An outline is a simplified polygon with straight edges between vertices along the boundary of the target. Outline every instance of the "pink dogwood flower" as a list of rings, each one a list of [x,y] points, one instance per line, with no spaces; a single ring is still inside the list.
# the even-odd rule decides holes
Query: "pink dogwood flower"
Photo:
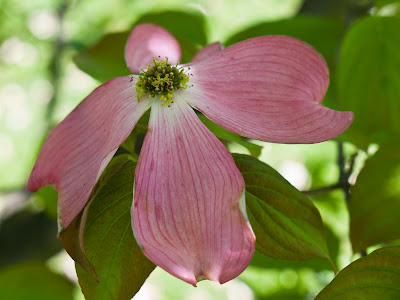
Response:
[[[200,280],[207,279],[224,283],[236,277],[248,266],[255,250],[255,237],[247,218],[245,206],[245,183],[228,150],[201,122],[192,108],[196,109],[213,121],[228,130],[249,138],[278,143],[316,143],[331,139],[343,132],[352,122],[354,113],[331,110],[321,105],[329,83],[328,68],[323,58],[309,45],[292,37],[282,36],[264,36],[243,41],[224,49],[219,43],[211,44],[199,52],[189,65],[176,65],[181,55],[179,44],[171,34],[161,27],[149,23],[134,27],[126,46],[125,55],[127,66],[133,73],[139,73],[141,68],[146,68],[141,74],[115,78],[98,87],[59,124],[51,131],[40,152],[27,184],[28,190],[35,191],[48,184],[54,185],[59,194],[59,222],[65,229],[84,207],[98,178],[119,147],[128,136],[141,116],[151,107],[151,114],[146,135],[136,169],[132,213],[132,224],[136,239],[149,259],[173,275],[194,285]],[[164,61],[153,61],[153,57],[169,57]]]

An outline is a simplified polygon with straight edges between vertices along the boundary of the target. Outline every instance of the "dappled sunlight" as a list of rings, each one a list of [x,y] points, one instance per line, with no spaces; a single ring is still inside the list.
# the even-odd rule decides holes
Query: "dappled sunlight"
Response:
[[[400,230],[398,224],[400,209],[400,72],[400,5],[398,0],[322,1],[300,0],[159,0],[143,1],[121,0],[48,0],[42,1],[2,0],[0,11],[0,300],[38,299],[84,300],[83,288],[88,299],[149,300],[222,300],[364,298],[400,299]],[[143,45],[156,26],[171,36],[188,79],[156,66],[138,81],[142,56],[132,59],[142,49],[150,58],[163,50],[172,62],[171,44],[155,35],[151,54]],[[125,46],[131,31],[142,23],[152,24],[127,52]],[[222,42],[205,56],[196,56],[199,50],[214,42]],[[125,51],[131,55],[132,66],[124,60]],[[38,154],[47,142],[47,150],[38,158]]]
[[[36,11],[29,15],[28,25],[29,29],[36,38],[43,39],[47,39],[53,37],[60,29],[60,21],[58,16],[55,11],[47,10],[39,10],[41,11]]]

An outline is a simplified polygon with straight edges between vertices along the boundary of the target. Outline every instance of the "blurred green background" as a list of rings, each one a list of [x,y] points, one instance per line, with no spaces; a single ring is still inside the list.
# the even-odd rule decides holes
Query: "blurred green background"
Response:
[[[332,84],[324,104],[333,107],[341,107],[335,90],[336,72],[342,44],[350,28],[363,16],[399,16],[399,5],[397,1],[367,1],[237,0],[116,0],[112,2],[104,0],[81,0],[73,1],[51,0],[0,0],[0,299],[84,299],[78,285],[73,262],[65,252],[56,238],[57,230],[56,192],[48,187],[33,195],[26,191],[24,187],[40,147],[49,130],[61,120],[87,95],[105,80],[128,72],[123,65],[123,55],[120,51],[129,30],[138,22],[159,22],[176,35],[184,51],[183,62],[187,62],[197,50],[211,42],[220,41],[228,45],[253,36],[268,34],[285,34],[298,37],[310,43],[324,55],[332,74]],[[241,299],[312,299],[334,276],[328,262],[322,259],[304,263],[280,261],[267,258],[257,254],[249,267],[239,278],[221,286],[211,282],[200,282],[197,289],[156,268],[134,299]],[[353,184],[365,160],[377,150],[380,141],[394,134],[391,130],[372,132],[361,125],[342,137],[345,142],[331,141],[313,145],[281,145],[255,141],[250,142],[261,146],[259,159],[271,165],[299,190],[310,190],[336,184],[344,169],[343,160],[349,162],[351,155],[357,154],[350,179]],[[311,197],[319,209],[326,227],[329,250],[340,270],[357,256],[352,255],[349,233],[349,219],[344,194],[340,189]],[[231,152],[251,154],[245,142],[227,140],[226,144]],[[111,40],[104,49],[101,42],[104,38]],[[343,98],[347,97],[346,90],[342,89]],[[357,105],[346,107],[356,111]]]

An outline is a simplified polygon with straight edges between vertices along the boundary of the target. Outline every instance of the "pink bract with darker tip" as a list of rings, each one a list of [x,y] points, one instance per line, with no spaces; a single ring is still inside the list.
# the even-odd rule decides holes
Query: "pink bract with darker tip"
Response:
[[[332,139],[344,131],[352,122],[354,113],[331,110],[321,105],[329,83],[329,73],[324,59],[310,46],[294,38],[283,36],[264,36],[243,41],[225,49],[218,43],[211,44],[198,53],[192,63],[181,66],[186,74],[191,74],[186,88],[172,90],[169,105],[163,105],[158,96],[139,95],[140,102],[136,94],[135,85],[140,79],[137,75],[116,78],[102,85],[94,91],[63,121],[53,129],[44,144],[28,181],[28,189],[34,191],[48,184],[53,184],[59,192],[59,218],[62,226],[67,227],[83,208],[100,174],[145,111],[151,107],[149,126],[136,168],[132,217],[132,227],[136,238],[146,256],[156,264],[175,276],[195,286],[199,280],[208,279],[223,283],[236,277],[248,266],[255,249],[255,237],[247,218],[245,204],[244,180],[227,149],[202,123],[190,106],[198,110],[224,128],[240,135],[265,141],[284,143],[314,143]],[[153,57],[168,57],[170,62],[177,63],[181,54],[180,46],[171,33],[156,25],[142,24],[134,28],[127,43],[125,57],[129,70],[136,72],[152,63]]]

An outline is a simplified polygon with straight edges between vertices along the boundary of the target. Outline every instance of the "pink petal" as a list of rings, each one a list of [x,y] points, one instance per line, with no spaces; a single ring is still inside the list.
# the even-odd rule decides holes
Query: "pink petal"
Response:
[[[196,53],[196,54],[192,60],[192,63],[199,62],[212,56],[223,49],[223,45],[219,42],[215,42],[206,46]]]
[[[193,86],[187,90],[188,103],[205,114],[211,120],[230,131],[248,137],[272,142],[287,143],[316,143],[334,138],[348,128],[353,119],[353,112],[342,112],[329,109],[319,104],[323,99],[329,84],[329,73],[324,59],[309,45],[294,38],[283,36],[264,36],[243,41],[225,49],[204,60],[192,65],[190,82]]]
[[[179,93],[174,93],[175,102],[170,107],[162,106],[158,101],[152,105],[149,125],[151,129],[146,136],[136,170],[134,204],[132,208],[133,226],[136,238],[141,245],[146,256],[156,264],[175,276],[194,285],[200,280],[207,279],[223,283],[236,277],[248,266],[254,251],[255,237],[245,215],[244,192],[244,181],[230,154],[220,141],[203,125],[194,112],[180,97]]]
[[[42,147],[27,184],[27,189],[33,192],[46,185],[51,184],[58,190],[59,200],[59,217],[61,225],[65,228],[84,207],[97,180],[119,146],[127,137],[140,117],[150,107],[150,101],[144,101],[138,102],[135,96],[135,87],[136,78],[131,76],[126,76],[113,79],[97,88],[84,100],[59,124],[51,131]]]
[[[133,29],[125,47],[125,60],[129,69],[130,70],[135,73],[140,73],[142,68],[147,68],[148,63],[149,64],[153,65],[153,58],[158,59],[159,55],[163,61],[167,56],[172,64],[178,63],[181,57],[181,50],[178,42],[173,35],[163,28],[153,24],[140,24]]]

